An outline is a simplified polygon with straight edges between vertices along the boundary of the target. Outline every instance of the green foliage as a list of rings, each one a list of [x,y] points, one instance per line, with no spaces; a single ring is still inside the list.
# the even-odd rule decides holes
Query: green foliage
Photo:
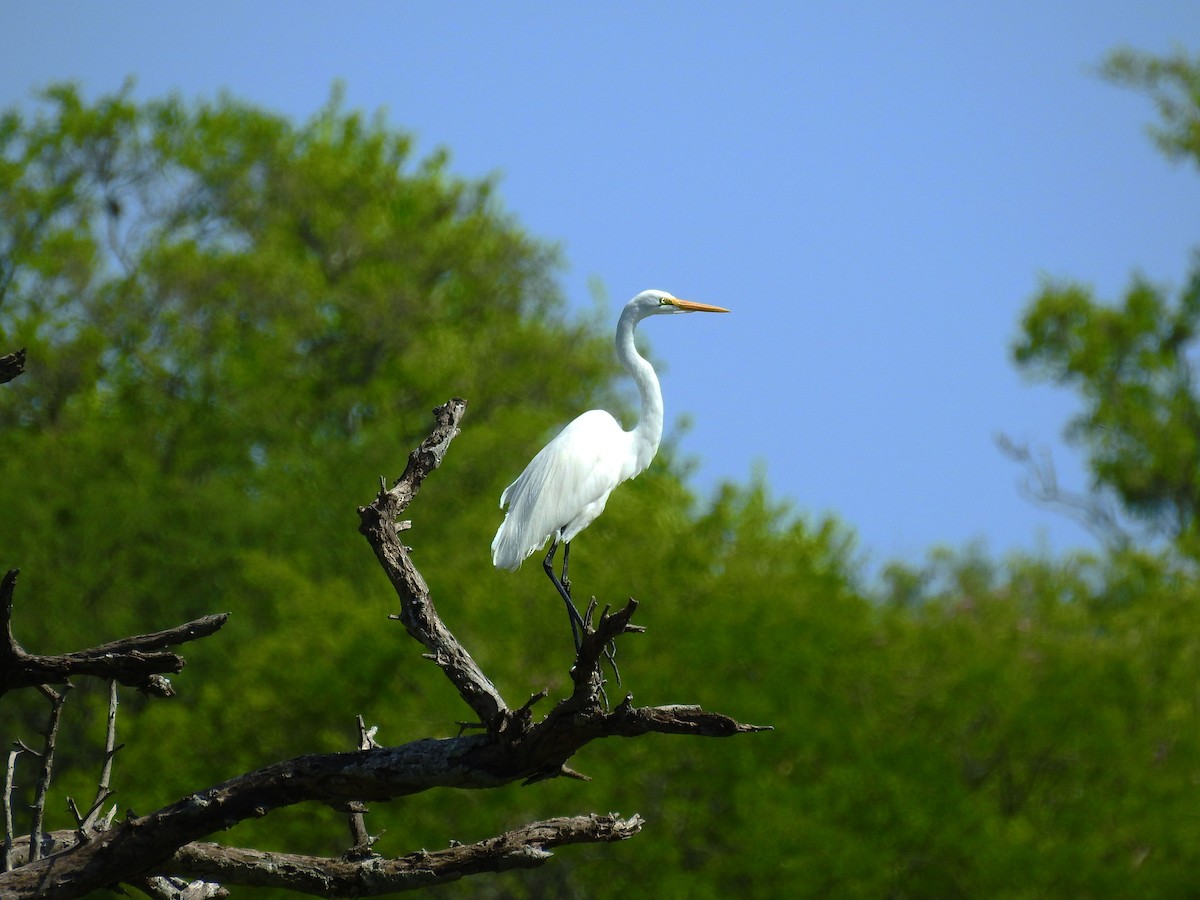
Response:
[[[1200,556],[1200,404],[1193,369],[1200,312],[1200,256],[1196,257],[1185,285],[1172,296],[1172,290],[1136,276],[1118,304],[1099,303],[1088,286],[1072,281],[1047,282],[1026,310],[1012,353],[1017,364],[1027,374],[1076,390],[1083,402],[1083,411],[1072,420],[1068,435],[1084,447],[1095,493],[1113,493],[1130,516],[1146,526],[1151,535],[1168,537],[1185,555]],[[1180,53],[1168,58],[1151,57],[1125,50],[1110,55],[1101,71],[1113,80],[1148,91],[1156,102],[1165,124],[1151,131],[1166,154],[1200,164],[1200,62]]]
[[[1034,299],[1021,324],[1022,334],[1014,349],[1015,360],[1026,372],[1078,390],[1085,410],[1072,421],[1068,434],[1087,449],[1094,490],[1113,489],[1127,511],[1159,533],[1176,539],[1194,536],[1200,504],[1200,404],[1189,356],[1200,320],[1200,262],[1186,286],[1174,301],[1165,289],[1136,278],[1119,307],[1109,307],[1095,301],[1089,289],[1077,283],[1048,283]]]
[[[1150,133],[1162,151],[1173,160],[1188,160],[1200,166],[1200,61],[1179,50],[1169,57],[1157,57],[1127,49],[1112,52],[1101,67],[1102,74],[1115,82],[1149,92],[1164,124],[1150,128]]]
[[[554,285],[555,251],[530,237],[498,206],[493,185],[454,178],[444,152],[414,161],[409,138],[337,101],[301,125],[233,101],[133,103],[126,92],[89,103],[67,86],[50,89],[40,116],[0,118],[0,327],[6,347],[29,346],[30,372],[1,390],[0,547],[24,572],[17,594],[17,635],[35,651],[69,649],[227,609],[234,615],[220,634],[190,647],[171,702],[124,695],[114,782],[122,806],[144,812],[214,782],[293,754],[350,748],[360,712],[388,744],[456,732],[462,703],[388,615],[395,601],[357,529],[356,512],[429,427],[428,409],[457,393],[471,401],[463,432],[414,505],[409,542],[441,613],[514,706],[543,687],[563,691],[571,652],[566,621],[538,566],[497,574],[487,557],[500,491],[555,426],[589,404],[618,401],[608,319],[569,320]],[[852,534],[833,520],[812,521],[773,499],[761,478],[697,501],[669,447],[647,473],[617,491],[572,558],[573,581],[608,604],[636,595],[647,634],[622,641],[620,667],[638,703],[695,702],[777,730],[723,742],[657,737],[588,746],[572,764],[594,778],[480,792],[435,792],[373,807],[367,821],[388,855],[486,837],[523,821],[585,811],[641,812],[648,827],[617,847],[566,848],[544,869],[461,882],[439,892],[457,897],[1170,896],[1193,890],[1200,834],[1193,793],[1200,770],[1200,587],[1178,559],[1131,551],[1106,559],[992,561],[979,551],[935,553],[925,567],[890,566],[878,598],[862,586]],[[1064,287],[1042,313],[1025,363],[1075,387],[1105,384],[1076,429],[1105,449],[1103,430],[1126,429],[1117,450],[1172,478],[1157,432],[1134,454],[1142,408],[1155,410],[1155,432],[1181,431],[1194,291],[1176,302],[1144,285],[1125,311],[1105,311]],[[68,699],[56,796],[90,797],[99,762],[104,691],[84,684]],[[337,855],[347,843],[341,813],[304,806],[236,827],[222,841]],[[45,703],[5,696],[0,735],[34,740]],[[70,825],[59,805],[50,827]]]

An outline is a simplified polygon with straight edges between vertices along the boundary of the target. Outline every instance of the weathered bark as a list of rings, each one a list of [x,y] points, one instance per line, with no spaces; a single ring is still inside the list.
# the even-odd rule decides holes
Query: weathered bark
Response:
[[[630,838],[641,830],[644,822],[638,815],[625,820],[611,814],[553,818],[525,825],[498,836],[469,844],[457,843],[441,851],[419,851],[397,859],[368,856],[319,857],[227,847],[215,843],[193,842],[182,847],[162,866],[175,874],[154,893],[191,888],[194,896],[214,896],[216,884],[244,887],[284,887],[293,891],[324,897],[368,897],[414,890],[454,881],[469,875],[541,866],[551,858],[553,848],[575,844],[616,842]],[[62,848],[71,845],[74,832],[60,832],[49,837],[48,846]]]
[[[457,844],[440,851],[422,851],[397,859],[370,858],[366,859],[322,858],[227,848],[216,844],[192,843],[181,849],[169,863],[170,869],[189,877],[225,884],[271,887],[279,885],[278,871],[288,872],[287,887],[292,890],[324,897],[356,896],[368,897],[418,889],[454,881],[469,875],[541,866],[552,857],[551,848],[572,844],[612,842],[628,839],[642,829],[643,821],[638,815],[626,820],[615,816],[590,815],[547,820],[526,825],[496,837],[469,844]]]

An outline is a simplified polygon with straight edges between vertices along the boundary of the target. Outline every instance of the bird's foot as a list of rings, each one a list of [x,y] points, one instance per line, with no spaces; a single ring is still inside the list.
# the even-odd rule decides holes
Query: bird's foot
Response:
[[[615,659],[617,649],[615,637],[605,644],[603,652],[611,667],[618,687],[622,685],[620,674]],[[594,615],[598,605],[597,600],[593,597],[582,617],[580,624],[581,630],[584,634],[595,631],[592,625]],[[610,607],[606,606],[601,614],[602,620],[607,614]],[[577,645],[577,654],[579,649]]]

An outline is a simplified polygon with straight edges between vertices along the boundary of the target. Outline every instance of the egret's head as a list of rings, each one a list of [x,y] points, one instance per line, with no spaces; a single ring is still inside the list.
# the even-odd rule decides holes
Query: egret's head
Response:
[[[659,290],[646,290],[635,296],[626,306],[626,310],[634,313],[639,319],[650,315],[692,312],[730,312],[727,309],[717,306],[680,299],[665,291]]]

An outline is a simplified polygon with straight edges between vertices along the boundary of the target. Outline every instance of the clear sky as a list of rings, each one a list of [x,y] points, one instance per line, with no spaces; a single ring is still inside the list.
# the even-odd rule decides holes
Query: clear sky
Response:
[[[1115,299],[1135,271],[1178,287],[1200,237],[1200,177],[1161,158],[1144,134],[1155,113],[1146,98],[1103,82],[1093,71],[1106,52],[1122,44],[1161,55],[1179,47],[1200,52],[1200,7],[1192,0],[1010,0],[1006,2],[609,3],[541,2],[23,2],[0,0],[0,106],[29,102],[32,90],[57,80],[77,79],[89,97],[116,90],[131,75],[139,96],[214,97],[220,90],[302,120],[321,106],[340,79],[350,106],[386,111],[390,122],[417,135],[420,152],[449,147],[455,172],[470,177],[498,174],[504,205],[535,235],[561,243],[568,265],[561,282],[572,303],[588,309],[598,282],[612,310],[647,286],[731,308],[732,316],[652,320],[644,327],[663,372],[668,420],[692,419],[681,447],[700,461],[694,485],[703,495],[720,479],[744,480],[760,464],[776,494],[807,513],[833,512],[854,527],[873,562],[981,538],[991,551],[1091,546],[1086,531],[1018,496],[1020,473],[994,446],[996,432],[1053,449],[1062,481],[1082,487],[1085,476],[1059,434],[1076,406],[1070,394],[1022,383],[1007,355],[1020,313],[1044,275],[1078,278]],[[539,436],[513,436],[534,449]]]

